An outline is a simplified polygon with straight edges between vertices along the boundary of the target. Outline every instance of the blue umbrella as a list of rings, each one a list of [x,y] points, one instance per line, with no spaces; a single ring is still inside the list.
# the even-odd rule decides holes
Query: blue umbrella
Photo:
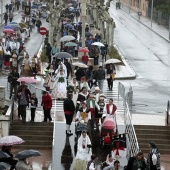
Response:
[[[21,29],[19,28],[21,27],[17,24],[9,24],[9,26],[10,26],[15,30]]]
[[[10,29],[14,30],[14,28],[10,25],[6,25],[8,26],[4,26],[4,29]]]
[[[38,6],[36,5],[31,6],[32,9],[38,9]]]
[[[69,29],[75,28],[70,24],[65,24],[65,27]]]
[[[9,24],[19,24],[16,22],[12,22]]]

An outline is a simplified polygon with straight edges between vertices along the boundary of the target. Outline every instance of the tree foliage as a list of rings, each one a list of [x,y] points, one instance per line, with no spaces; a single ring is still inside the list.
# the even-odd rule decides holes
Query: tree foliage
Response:
[[[156,10],[161,11],[165,14],[170,15],[170,0],[153,0],[154,6],[155,9],[156,7]],[[149,0],[149,6],[151,7],[152,0]]]

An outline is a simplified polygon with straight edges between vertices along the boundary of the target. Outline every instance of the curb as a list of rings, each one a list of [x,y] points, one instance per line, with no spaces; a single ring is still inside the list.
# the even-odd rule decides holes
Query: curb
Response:
[[[125,65],[128,69],[130,73],[130,76],[120,77],[114,78],[117,80],[121,80],[124,79],[122,80],[127,79],[136,79],[137,74],[136,73],[132,67],[132,65],[131,67],[125,58],[121,53],[116,45],[114,43],[114,46],[118,52],[121,57],[122,60]]]
[[[166,38],[154,30],[150,28],[150,27],[146,25],[142,22],[136,18],[132,15],[130,15],[127,11],[122,8],[119,8],[122,10],[133,18],[144,26],[148,28],[149,29],[162,38],[168,42],[170,42],[170,40],[167,38]],[[113,3],[114,5],[116,4],[114,3]]]

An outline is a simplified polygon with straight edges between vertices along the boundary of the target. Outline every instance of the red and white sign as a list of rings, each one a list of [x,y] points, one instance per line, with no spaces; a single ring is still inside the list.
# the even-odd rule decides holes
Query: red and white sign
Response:
[[[41,27],[39,31],[40,34],[42,35],[46,35],[48,31],[47,30],[45,27]]]

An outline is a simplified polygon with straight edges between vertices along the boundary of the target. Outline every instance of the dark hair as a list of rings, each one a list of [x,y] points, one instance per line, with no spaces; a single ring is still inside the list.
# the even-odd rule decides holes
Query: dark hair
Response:
[[[139,151],[136,157],[139,156],[141,156],[142,155],[143,157],[143,152]]]
[[[91,160],[95,160],[96,156],[97,155],[93,154],[91,156]]]
[[[152,148],[157,148],[157,147],[154,141],[150,141],[149,144],[150,144]]]
[[[115,164],[113,165],[121,163],[117,160],[113,163]]]
[[[87,90],[87,88],[86,87],[82,87],[81,92],[85,89]]]
[[[69,93],[67,97],[69,98],[67,99],[71,99],[73,95],[72,93]]]
[[[112,154],[109,154],[108,157],[111,158],[112,156]]]
[[[48,93],[46,92],[48,91],[43,91],[42,93],[43,95]]]
[[[111,99],[108,100],[111,100],[113,103],[113,101],[112,97]]]

